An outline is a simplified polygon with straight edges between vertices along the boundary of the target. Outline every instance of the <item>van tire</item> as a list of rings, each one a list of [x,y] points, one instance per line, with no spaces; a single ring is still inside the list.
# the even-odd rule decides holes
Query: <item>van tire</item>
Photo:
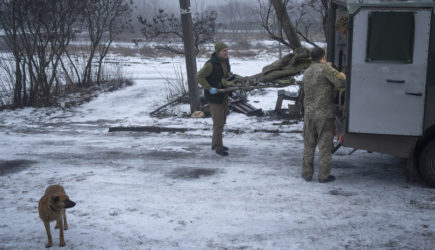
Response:
[[[433,187],[435,187],[435,139],[434,139],[427,144],[426,144],[421,152],[419,159],[419,170],[422,177],[427,184]]]

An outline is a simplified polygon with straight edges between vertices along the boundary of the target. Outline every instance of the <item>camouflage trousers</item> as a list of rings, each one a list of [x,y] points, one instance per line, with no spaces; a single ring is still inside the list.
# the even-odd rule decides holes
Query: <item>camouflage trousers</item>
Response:
[[[316,146],[318,146],[319,156],[319,166],[318,181],[325,181],[330,174],[331,170],[331,161],[332,157],[333,141],[335,130],[335,118],[329,119],[305,119],[304,122],[303,134],[304,140],[304,149],[302,171],[302,176],[306,179],[311,179],[314,173],[314,158]]]

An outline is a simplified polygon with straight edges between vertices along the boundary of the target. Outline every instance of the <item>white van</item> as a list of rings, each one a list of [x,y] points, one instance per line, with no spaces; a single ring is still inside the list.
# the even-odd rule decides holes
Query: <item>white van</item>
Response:
[[[337,102],[339,131],[341,144],[345,146],[407,158],[416,166],[422,178],[430,185],[435,187],[435,15],[435,2],[431,0],[412,1],[400,0],[355,0],[339,1],[331,0],[330,5],[330,19],[328,35],[328,60],[347,73],[346,86]],[[344,35],[335,29],[335,22],[344,15],[348,16],[347,31]]]

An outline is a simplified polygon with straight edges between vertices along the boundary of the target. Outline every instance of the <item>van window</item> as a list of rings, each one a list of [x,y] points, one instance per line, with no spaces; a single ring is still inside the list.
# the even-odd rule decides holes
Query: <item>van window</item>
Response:
[[[366,56],[366,62],[387,61],[401,63],[412,63],[413,55],[414,31],[414,12],[373,12],[369,14],[369,25]]]

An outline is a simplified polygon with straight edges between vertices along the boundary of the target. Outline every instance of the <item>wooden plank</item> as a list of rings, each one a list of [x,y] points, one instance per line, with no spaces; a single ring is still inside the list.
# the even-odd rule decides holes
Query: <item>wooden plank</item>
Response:
[[[229,98],[231,105],[231,107],[234,111],[242,113],[249,116],[258,116],[263,115],[263,111],[260,109],[258,109],[247,103],[242,99],[235,99]]]
[[[159,133],[164,132],[185,132],[189,130],[186,128],[174,128],[166,127],[146,126],[131,126],[129,127],[111,127],[109,128],[109,132],[128,131],[147,132]]]
[[[172,128],[168,127],[146,126],[130,126],[128,127],[111,127],[109,128],[109,132],[120,132],[124,131],[141,132],[151,132],[155,133],[168,132],[183,132],[201,130],[211,130],[211,128]],[[225,132],[240,134],[247,133],[262,133],[260,132],[267,133],[300,133],[303,131],[299,130],[283,131],[282,130],[264,129],[245,130],[237,129],[225,129]]]

